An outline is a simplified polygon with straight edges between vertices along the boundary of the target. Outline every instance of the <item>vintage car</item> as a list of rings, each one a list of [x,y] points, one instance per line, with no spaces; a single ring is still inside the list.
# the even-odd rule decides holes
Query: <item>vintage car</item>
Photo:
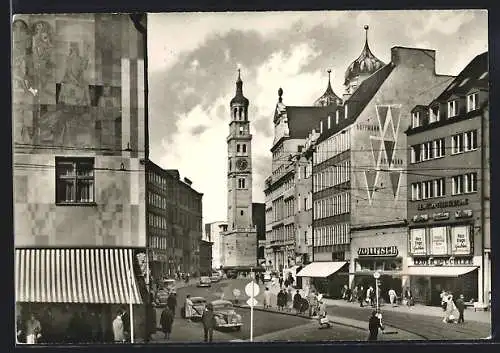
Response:
[[[161,289],[157,291],[155,298],[153,302],[153,305],[157,307],[163,307],[167,305],[168,298],[170,294],[169,290],[165,289]]]
[[[211,303],[213,306],[214,314],[216,322],[216,329],[225,328],[233,328],[240,331],[243,324],[241,315],[237,314],[232,303],[226,300],[216,300]]]
[[[264,282],[268,282],[272,280],[272,277],[270,272],[265,272],[263,276],[263,278]]]
[[[213,272],[210,278],[211,282],[215,283],[220,281],[221,279],[221,275],[217,272]]]
[[[197,285],[197,287],[211,287],[211,282],[212,284],[210,277],[206,276],[202,276],[199,281]]]
[[[192,297],[190,298],[193,304],[193,311],[191,319],[201,319],[201,318],[206,307],[207,301],[205,298],[201,297]],[[181,314],[182,318],[185,318],[185,309],[184,305],[181,309]]]

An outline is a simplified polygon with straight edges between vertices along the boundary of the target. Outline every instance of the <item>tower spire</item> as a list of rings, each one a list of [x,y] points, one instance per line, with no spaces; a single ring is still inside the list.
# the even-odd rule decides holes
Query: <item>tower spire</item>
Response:
[[[239,67],[238,70],[238,76],[236,82],[236,91],[235,96],[231,101],[231,105],[234,103],[239,103],[245,105],[243,106],[248,106],[248,99],[244,97],[243,92],[243,82],[241,78],[241,71]]]
[[[368,34],[369,26],[367,25],[364,26],[365,34],[365,46],[368,46]]]

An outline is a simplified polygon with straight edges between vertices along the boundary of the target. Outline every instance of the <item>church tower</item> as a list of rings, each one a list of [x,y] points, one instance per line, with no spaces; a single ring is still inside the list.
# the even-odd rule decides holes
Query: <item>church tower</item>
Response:
[[[243,83],[239,69],[236,84],[236,93],[230,104],[230,113],[229,134],[227,138],[228,156],[227,185],[227,214],[228,230],[225,236],[225,265],[229,267],[255,266],[257,262],[257,235],[252,216],[252,161],[251,148],[252,136],[250,132],[250,123],[248,117],[249,100],[243,94]]]

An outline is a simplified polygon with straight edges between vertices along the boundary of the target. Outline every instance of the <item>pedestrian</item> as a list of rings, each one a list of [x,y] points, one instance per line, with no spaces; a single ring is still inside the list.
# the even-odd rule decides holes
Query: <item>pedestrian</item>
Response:
[[[347,285],[344,285],[341,291],[341,293],[342,299],[346,300],[347,298],[347,289],[348,289]]]
[[[118,343],[124,343],[125,341],[124,324],[122,319],[122,315],[121,311],[118,311],[116,317],[113,322],[113,327],[114,341]]]
[[[319,302],[318,303],[317,297],[315,291],[311,291],[310,295],[309,296],[309,304],[310,302],[309,309],[309,316],[312,317],[316,316],[317,314]]]
[[[390,303],[393,307],[396,306],[396,303],[395,303],[397,295],[394,289],[391,288],[388,292]]]
[[[185,307],[184,305],[185,311],[185,318],[189,320],[190,320],[193,315],[193,303],[190,298],[192,297],[188,294],[185,300]]]
[[[271,292],[270,292],[268,287],[266,287],[264,293],[264,308],[266,308],[267,309],[271,307],[270,303],[271,297]]]
[[[366,301],[369,305],[373,306],[372,300],[372,296],[373,288],[371,285],[367,290],[366,295]]]
[[[445,323],[457,323],[459,314],[458,310],[453,300],[453,296],[452,294],[448,294],[445,298],[446,302],[446,306],[445,315],[443,321]]]
[[[377,341],[379,329],[380,329],[384,332],[384,328],[381,321],[381,314],[377,313],[377,311],[373,310],[372,314],[369,320],[369,334],[368,341]]]
[[[202,320],[204,331],[204,341],[207,342],[212,342],[213,338],[213,333],[216,322],[215,321],[215,317],[213,311],[213,305],[210,303],[208,303],[202,315]]]
[[[407,306],[409,307],[413,305],[413,296],[411,291],[410,288],[406,288],[404,292],[404,299],[406,303]]]
[[[456,302],[456,306],[458,310],[459,314],[458,323],[464,323],[464,315],[465,305],[464,296],[462,293],[459,298],[458,298]]]
[[[299,292],[299,290],[297,290],[296,293],[293,298],[293,307],[296,311],[296,314],[298,314],[300,313],[301,303],[302,298]]]
[[[346,291],[346,300],[349,302],[353,301],[352,300],[352,292],[351,288],[348,287]]]
[[[288,312],[290,312],[292,311],[293,303],[292,290],[289,288],[285,290],[286,298],[286,302],[285,302],[287,309]]]
[[[319,324],[319,328],[327,327],[327,328],[331,327],[330,322],[327,316],[327,308],[326,303],[322,300],[320,300],[319,303],[319,309],[318,316]]]
[[[358,290],[359,292],[359,287],[356,285],[353,290],[352,293],[352,301],[354,302],[358,301],[358,295],[359,297]]]
[[[279,280],[279,285],[281,289],[283,286],[283,278],[281,274],[280,273]]]
[[[31,313],[29,320],[26,323],[26,343],[29,344],[34,344],[38,343],[38,342],[41,337],[42,328],[40,323],[36,318],[35,314]]]
[[[373,288],[374,287],[369,287],[371,288],[370,295],[370,302],[372,307],[375,307],[376,303],[376,297],[377,293],[376,292]]]
[[[443,289],[440,294],[441,306],[444,312],[445,310],[446,312],[446,302],[447,292]]]
[[[358,294],[358,302],[359,300],[360,307],[364,307],[364,303],[363,305],[364,299],[364,288],[362,285],[359,289]]]
[[[175,292],[171,292],[168,297],[167,300],[167,305],[175,316],[176,309],[177,305],[177,299],[176,294]]]
[[[174,313],[168,305],[162,312],[161,315],[160,320],[160,324],[166,340],[169,340],[171,335],[174,318]]]

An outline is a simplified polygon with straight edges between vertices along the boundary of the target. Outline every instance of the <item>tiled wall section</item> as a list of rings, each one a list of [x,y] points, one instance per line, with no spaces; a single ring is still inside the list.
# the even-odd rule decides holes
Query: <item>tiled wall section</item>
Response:
[[[52,14],[48,15],[18,15],[13,20],[13,123],[14,157],[15,246],[70,246],[74,245],[145,246],[145,185],[144,168],[139,160],[145,156],[144,65],[143,37],[135,28],[129,16],[124,14]],[[55,156],[78,156],[95,157],[95,167],[107,169],[95,171],[95,206],[55,206]],[[132,152],[123,151],[129,145]],[[122,162],[126,171],[120,171]]]

